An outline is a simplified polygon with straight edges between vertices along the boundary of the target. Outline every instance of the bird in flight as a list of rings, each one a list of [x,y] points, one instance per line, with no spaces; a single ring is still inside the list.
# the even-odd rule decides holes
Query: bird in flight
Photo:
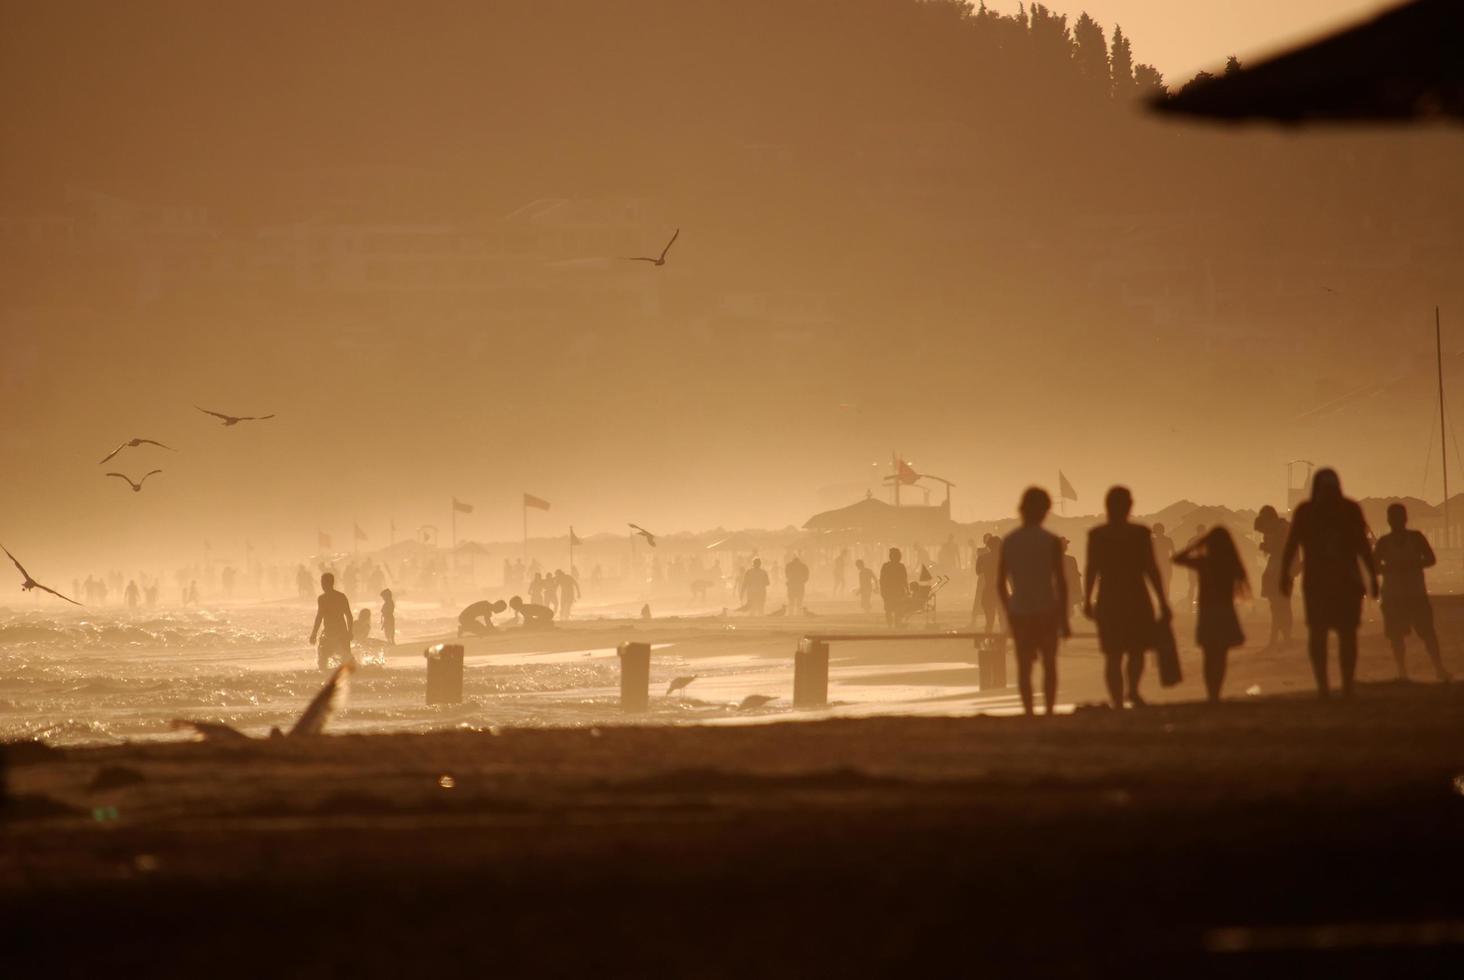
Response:
[[[243,421],[250,421],[271,419],[275,417],[273,413],[263,416],[231,416],[226,414],[204,409],[196,405],[194,407],[200,411],[223,420],[223,425],[227,427],[235,425]]]
[[[633,523],[628,523],[628,527],[632,529],[634,533],[643,537],[651,547],[656,547],[656,536],[647,530]]]
[[[288,732],[283,732],[277,727],[271,727],[269,738],[317,736],[321,734],[330,717],[344,708],[349,686],[350,675],[354,668],[349,662],[338,666]],[[222,722],[211,722],[186,719],[173,719],[169,726],[175,730],[192,730],[206,741],[231,741],[248,740],[249,736]]]
[[[140,492],[145,481],[151,476],[162,472],[162,469],[156,469],[144,475],[138,482],[134,482],[128,477],[121,473],[115,472],[109,472],[104,475],[110,477],[116,477],[122,479],[129,484],[133,492]]]
[[[22,592],[38,588],[75,605],[81,606],[82,604],[36,581],[7,549],[0,545],[0,550],[3,550],[23,576]]]
[[[666,697],[672,694],[685,689],[691,683],[696,679],[698,675],[684,675],[673,678],[670,682],[666,692]]]
[[[625,260],[632,261],[641,261],[650,263],[657,268],[665,265],[667,254],[679,236],[679,227],[666,245],[658,257],[629,257]]]
[[[173,448],[155,440],[143,438],[133,438],[121,444],[100,461],[98,465],[104,464],[114,457],[124,449],[130,447],[135,448],[143,444],[151,444],[172,451],[177,451]]]

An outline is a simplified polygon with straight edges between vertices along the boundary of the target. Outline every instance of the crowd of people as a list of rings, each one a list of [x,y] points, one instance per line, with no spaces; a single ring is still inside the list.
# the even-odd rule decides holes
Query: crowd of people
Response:
[[[1074,599],[1064,540],[1042,528],[1052,504],[1047,491],[1029,487],[1019,502],[1020,526],[997,543],[992,584],[1016,653],[1019,690],[1025,711],[1034,712],[1033,672],[1041,662],[1045,708],[1051,714],[1056,703],[1059,638],[1071,635],[1071,615],[1076,605],[1096,624],[1108,697],[1115,708],[1144,705],[1140,687],[1147,652],[1163,647],[1173,619],[1165,564],[1179,565],[1194,574],[1195,642],[1202,652],[1205,688],[1212,703],[1220,699],[1230,650],[1246,642],[1235,603],[1249,592],[1249,577],[1232,536],[1225,527],[1206,528],[1178,551],[1155,546],[1156,532],[1130,520],[1133,502],[1129,489],[1115,485],[1105,496],[1106,521],[1090,530],[1080,598]],[[1289,524],[1272,508],[1263,509],[1255,522],[1267,560],[1261,586],[1272,607],[1272,638],[1289,633],[1292,584],[1300,577],[1308,636],[1307,651],[1320,697],[1329,698],[1329,637],[1336,633],[1340,694],[1348,698],[1353,691],[1364,595],[1380,598],[1385,630],[1402,676],[1406,676],[1405,639],[1410,632],[1420,637],[1439,679],[1447,681],[1423,573],[1437,561],[1425,535],[1407,527],[1407,509],[1399,502],[1387,508],[1390,531],[1373,543],[1360,506],[1343,495],[1337,472],[1323,468],[1314,476],[1311,498],[1298,506]]]

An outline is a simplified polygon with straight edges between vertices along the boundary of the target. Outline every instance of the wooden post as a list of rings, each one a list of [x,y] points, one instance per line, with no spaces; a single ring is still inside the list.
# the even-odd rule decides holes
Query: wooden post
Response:
[[[464,646],[455,644],[437,644],[427,649],[424,654],[427,664],[426,703],[430,705],[462,703]]]
[[[649,674],[651,645],[644,642],[623,642],[618,647],[621,677],[621,708],[627,712],[646,712],[649,706]]]
[[[829,644],[823,641],[803,639],[795,652],[793,702],[795,708],[826,708],[828,700]]]

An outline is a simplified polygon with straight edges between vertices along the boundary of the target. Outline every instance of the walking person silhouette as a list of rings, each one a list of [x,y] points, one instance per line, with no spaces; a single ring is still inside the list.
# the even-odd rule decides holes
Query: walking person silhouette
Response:
[[[1346,698],[1352,695],[1357,659],[1357,637],[1364,591],[1359,565],[1368,571],[1371,595],[1376,598],[1379,593],[1377,570],[1368,540],[1366,522],[1358,503],[1343,496],[1339,475],[1331,468],[1322,468],[1314,474],[1310,499],[1297,506],[1281,560],[1279,586],[1283,596],[1289,597],[1292,588],[1291,567],[1299,551],[1303,559],[1302,586],[1308,633],[1308,653],[1321,699],[1329,697],[1327,644],[1329,632],[1337,632],[1341,694]]]
[[[1067,583],[1062,540],[1041,526],[1051,508],[1051,496],[1042,488],[1030,487],[1024,492],[1019,505],[1021,526],[1003,538],[998,554],[995,586],[1013,641],[1017,658],[1019,690],[1026,715],[1034,714],[1032,676],[1035,660],[1042,658],[1045,713],[1051,715],[1055,709],[1057,688],[1057,651],[1060,637],[1069,636]]]
[[[1405,639],[1410,630],[1421,639],[1439,680],[1444,683],[1451,679],[1442,662],[1432,608],[1423,571],[1437,564],[1437,559],[1426,537],[1420,532],[1407,527],[1407,510],[1403,504],[1394,502],[1387,509],[1387,518],[1391,531],[1378,539],[1374,547],[1375,560],[1382,578],[1381,601],[1385,630],[1393,650],[1400,680],[1407,680],[1405,657]]]
[[[1267,648],[1274,648],[1280,639],[1281,645],[1289,645],[1292,638],[1293,618],[1290,594],[1283,594],[1280,587],[1281,569],[1281,556],[1290,531],[1290,522],[1281,517],[1274,506],[1266,505],[1259,510],[1253,526],[1263,537],[1258,549],[1267,557],[1261,579],[1261,596],[1267,600],[1270,610],[1270,632]]]
[[[1150,585],[1159,600],[1161,621],[1166,623],[1173,617],[1156,562],[1149,528],[1129,521],[1133,500],[1129,489],[1115,485],[1105,495],[1107,523],[1094,527],[1089,533],[1084,588],[1084,614],[1097,622],[1100,647],[1105,658],[1105,683],[1112,706],[1121,710],[1126,699],[1135,707],[1146,704],[1139,692],[1145,652],[1155,646],[1155,611],[1149,595]]]
[[[1235,599],[1249,593],[1248,578],[1232,537],[1225,527],[1215,526],[1201,540],[1172,556],[1174,563],[1196,571],[1198,579],[1198,609],[1196,640],[1203,653],[1205,682],[1208,700],[1218,704],[1227,666],[1228,649],[1244,644],[1245,639],[1235,608]]]

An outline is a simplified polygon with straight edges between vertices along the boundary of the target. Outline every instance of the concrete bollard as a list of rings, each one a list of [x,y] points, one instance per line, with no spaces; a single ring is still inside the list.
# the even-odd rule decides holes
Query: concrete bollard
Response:
[[[983,691],[1004,689],[1008,686],[1006,665],[1005,642],[990,642],[989,637],[987,642],[978,641],[978,689]]]
[[[826,708],[828,700],[829,644],[822,641],[803,639],[795,652],[793,695],[794,708]]]
[[[427,649],[424,654],[427,664],[426,701],[427,705],[461,703],[463,699],[464,647],[456,644],[437,644]]]
[[[618,648],[621,676],[621,708],[627,712],[646,712],[649,706],[650,643],[642,642],[624,642]]]

